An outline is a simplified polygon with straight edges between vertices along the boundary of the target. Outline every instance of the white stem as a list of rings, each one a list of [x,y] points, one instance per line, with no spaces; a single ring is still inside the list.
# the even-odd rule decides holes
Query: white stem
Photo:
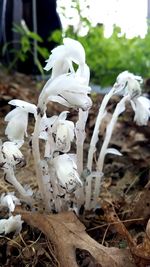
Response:
[[[82,109],[79,109],[79,118],[76,124],[76,140],[77,154],[76,152],[77,156],[77,168],[79,175],[81,175],[83,171],[83,146],[85,138],[85,127],[88,115],[88,111],[82,111]]]
[[[93,178],[97,179],[101,184],[101,179],[103,175],[103,173],[96,172],[92,172],[88,177],[87,175],[86,181],[85,192],[86,190],[85,205],[85,210],[89,210],[93,208],[94,207],[96,206],[94,205],[93,204],[91,190],[92,186],[92,182]],[[95,191],[94,193],[93,197],[94,199]]]
[[[41,114],[38,114],[35,124],[34,132],[32,142],[33,154],[35,167],[37,182],[41,196],[44,201],[45,198],[45,192],[43,182],[43,178],[41,166],[40,152],[39,145],[39,130],[41,119]]]
[[[45,158],[49,158],[50,154],[50,145],[49,140],[46,140],[45,147],[45,151],[44,156]]]
[[[54,199],[51,185],[51,179],[49,170],[48,165],[46,161],[47,160],[42,160],[41,162],[41,166],[43,174],[43,184],[45,188],[44,190],[45,192],[45,208],[47,212],[51,212],[53,208],[54,205],[53,200]]]
[[[127,96],[124,96],[117,105],[114,112],[110,122],[109,123],[106,129],[106,133],[104,141],[101,149],[97,163],[97,170],[101,172],[103,171],[104,160],[106,155],[108,146],[112,135],[113,130],[119,116],[124,110],[125,104],[126,102],[129,98],[128,94]]]
[[[94,151],[95,153],[96,144],[98,140],[99,129],[101,124],[102,120],[104,117],[106,111],[106,107],[108,103],[108,102],[114,93],[114,89],[112,88],[109,93],[105,95],[102,101],[96,121],[93,133],[90,144],[90,147],[88,153],[88,157],[87,168],[91,171],[92,169],[93,157]]]
[[[103,173],[98,171],[97,174],[96,176],[95,174],[95,179],[94,190],[93,199],[91,203],[91,209],[94,209],[96,206],[98,198],[100,194],[101,183],[103,175]]]
[[[85,127],[88,116],[88,111],[82,111],[82,109],[79,109],[79,118],[76,124],[76,130],[75,128],[76,136],[76,146],[77,152],[76,150],[77,160],[77,170],[80,176],[80,178],[83,172],[83,157],[84,159],[83,152],[83,146],[86,134],[85,133]],[[77,205],[79,209],[83,203],[84,204],[85,195],[84,192],[84,188],[82,187],[78,189],[76,193],[77,199]]]
[[[97,171],[102,174],[104,162],[107,151],[108,145],[110,141],[114,127],[120,114],[125,110],[125,105],[126,101],[130,99],[129,95],[125,95],[117,105],[114,112],[110,122],[107,127],[106,132],[105,138],[100,152],[97,164]],[[97,200],[99,196],[100,192],[101,177],[100,179],[99,175],[96,179],[94,189],[93,207],[96,206]]]
[[[50,171],[49,169],[49,171],[51,175],[51,183],[53,191],[53,196],[55,208],[55,211],[58,212],[62,211],[62,205],[63,207],[62,201],[59,196],[60,196],[59,187],[57,183],[58,183],[55,171],[51,164],[49,164]]]
[[[11,183],[20,194],[23,198],[24,199],[30,203],[32,202],[31,197],[29,197],[29,196],[24,188],[18,181],[15,176],[14,171],[12,166],[9,165],[8,164],[4,170],[5,175],[6,173],[6,180]]]

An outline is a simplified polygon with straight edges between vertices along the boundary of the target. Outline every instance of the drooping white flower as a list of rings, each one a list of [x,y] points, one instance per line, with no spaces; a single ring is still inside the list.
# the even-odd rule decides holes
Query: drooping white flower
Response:
[[[74,123],[72,121],[66,120],[67,114],[69,112],[65,111],[58,116],[58,118],[53,125],[52,130],[53,133],[56,134],[56,141],[55,139],[56,145],[56,150],[63,152],[68,152],[70,150],[71,142],[73,141],[74,137]]]
[[[28,115],[28,113],[33,113],[36,118],[36,106],[27,102],[20,100],[14,99],[9,102],[9,104],[16,106],[18,106],[13,110],[11,111],[6,115],[5,120],[6,122],[7,120],[8,124],[5,130],[5,134],[7,135],[9,140],[17,142],[24,140],[24,135],[27,136]]]
[[[85,62],[85,52],[83,46],[77,41],[70,38],[64,38],[63,42],[64,44],[57,47],[52,50],[52,53],[47,61],[46,60],[47,63],[44,69],[48,71],[48,70],[52,69],[52,78],[54,78],[60,75],[61,74],[66,73],[70,70],[69,69],[74,72],[73,66],[72,63],[73,62],[81,66],[81,67],[84,66]]]
[[[14,106],[19,107],[26,111],[27,113],[31,113],[34,114],[35,118],[36,117],[37,109],[36,105],[30,103],[22,100],[16,99],[12,99],[14,100],[9,101],[9,104]]]
[[[81,84],[85,85],[89,85],[90,75],[90,70],[88,65],[86,64],[83,65],[85,66],[81,68],[80,65],[78,68],[76,72],[75,71],[75,75],[78,80],[78,82],[79,80]]]
[[[24,157],[19,148],[20,146],[17,144],[13,142],[7,141],[8,142],[4,142],[1,147],[1,152],[3,156],[3,160],[7,163],[13,165],[11,166],[15,166],[21,163],[25,164],[25,160]]]
[[[80,108],[85,111],[91,108],[92,102],[88,95],[92,89],[88,85],[89,81],[90,73],[88,65],[85,62],[85,52],[83,46],[77,41],[73,40],[69,38],[64,38],[64,45],[59,46],[53,50],[51,55],[47,62],[45,69],[48,70],[52,68],[52,77],[48,80],[43,89],[40,95],[38,104],[39,110],[39,114],[41,110],[41,116],[45,112],[47,101],[52,101],[57,102],[68,107],[76,108]],[[72,62],[75,62],[78,66],[76,73],[73,68]],[[71,72],[68,72],[70,68]]]
[[[50,126],[51,128],[54,123],[58,118],[59,117],[55,115],[49,118],[46,116],[46,113],[42,118],[40,124],[39,134],[39,138],[44,140],[48,140],[48,133]]]
[[[42,118],[40,128],[40,134],[39,138],[46,140],[48,140],[49,136],[49,132],[50,133],[54,136],[55,136],[55,149],[56,151],[67,152],[70,150],[71,142],[73,141],[74,137],[74,124],[72,121],[66,120],[68,112],[69,111],[64,111],[58,116],[53,116],[50,118],[48,118],[45,116]]]
[[[15,208],[16,205],[20,205],[21,204],[19,199],[13,194],[15,193],[9,193],[7,194],[3,193],[0,198],[0,204],[3,206],[7,207],[9,210],[9,212],[13,212]]]
[[[145,97],[141,96],[140,96],[136,98],[132,100],[131,99],[131,104],[133,109],[135,113],[134,120],[137,124],[137,125],[142,126],[147,125],[150,115],[150,100]]]
[[[54,168],[57,175],[60,186],[66,190],[66,192],[70,193],[75,191],[78,188],[82,186],[82,183],[79,177],[79,175],[77,171],[77,167],[75,163],[72,158],[67,154],[62,154],[64,155],[60,155],[55,158],[54,157],[53,164]]]
[[[27,131],[28,117],[28,113],[19,107],[16,108],[10,112],[9,112],[5,118],[5,121],[9,121],[8,122],[7,126],[5,130],[5,134],[6,134],[9,140],[17,142],[21,140],[24,140],[24,135],[27,136]]]
[[[58,77],[51,82],[45,89],[43,94],[41,94],[41,99],[43,102],[52,101],[57,102],[68,107],[79,108],[86,110],[90,108],[92,104],[92,102],[89,96],[87,95],[90,93],[91,89],[89,86],[85,85],[82,83],[80,81],[75,75],[70,75],[66,74]]]
[[[141,77],[139,76],[137,76],[127,71],[121,72],[118,76],[114,85],[114,90],[115,88],[117,92],[119,91],[121,92],[122,90],[124,94],[128,94],[132,97],[139,96],[141,93],[141,89],[140,85],[143,81]]]
[[[17,216],[12,216],[7,219],[1,219],[0,222],[0,234],[5,233],[3,234],[8,234],[12,232],[15,232],[16,234],[20,232],[22,228],[22,225],[23,221],[21,219],[21,215],[15,215]]]

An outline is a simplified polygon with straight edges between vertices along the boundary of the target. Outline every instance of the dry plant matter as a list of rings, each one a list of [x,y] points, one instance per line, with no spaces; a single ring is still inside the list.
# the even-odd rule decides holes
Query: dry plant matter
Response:
[[[65,212],[53,215],[49,215],[37,213],[29,212],[22,210],[20,207],[15,209],[15,214],[21,214],[23,220],[32,226],[36,227],[41,230],[54,245],[56,250],[56,255],[61,267],[76,267],[81,266],[106,267],[110,267],[110,263],[112,267],[122,267],[126,266],[131,267],[135,267],[135,266],[132,260],[132,257],[129,251],[125,249],[121,250],[117,248],[108,248],[98,243],[88,235],[85,231],[85,226],[81,223],[73,212]],[[84,260],[87,263],[84,266]],[[82,251],[82,259],[80,258]],[[80,266],[78,264],[80,260]]]

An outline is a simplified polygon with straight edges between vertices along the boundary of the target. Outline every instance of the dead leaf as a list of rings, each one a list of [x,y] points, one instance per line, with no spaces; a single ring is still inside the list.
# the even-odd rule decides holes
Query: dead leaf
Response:
[[[135,267],[131,260],[131,256],[128,252],[124,250],[120,250],[117,248],[111,249],[113,248],[107,248],[99,244],[94,240],[85,232],[85,228],[83,224],[79,221],[75,214],[71,212],[62,213],[58,214],[51,214],[49,215],[24,211],[20,208],[16,208],[15,214],[21,214],[23,220],[29,224],[41,230],[53,244],[56,250],[56,254],[57,258],[60,263],[61,267],[77,267],[78,265],[76,261],[75,254],[76,249],[85,250],[91,255],[91,259],[95,260],[96,264],[101,264],[102,267],[122,267],[126,266],[131,267]]]

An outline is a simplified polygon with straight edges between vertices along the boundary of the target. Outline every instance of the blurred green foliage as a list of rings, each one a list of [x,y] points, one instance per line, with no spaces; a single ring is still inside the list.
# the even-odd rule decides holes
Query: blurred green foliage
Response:
[[[91,81],[96,84],[103,86],[108,86],[113,84],[115,80],[117,75],[122,71],[127,70],[141,76],[145,78],[150,76],[150,32],[148,32],[145,38],[135,37],[131,39],[127,39],[125,35],[121,35],[121,31],[119,27],[114,26],[112,35],[108,39],[104,35],[104,29],[103,25],[98,25],[95,27],[90,27],[88,32],[86,36],[80,36],[74,32],[72,27],[70,27],[66,30],[65,35],[66,36],[74,38],[82,43],[85,49],[87,62],[90,68],[91,72]]]
[[[43,47],[42,46],[43,40],[37,33],[30,31],[26,25],[19,24],[14,24],[13,27],[12,31],[18,34],[19,36],[18,40],[16,42],[16,40],[9,42],[5,43],[2,50],[2,53],[4,56],[8,49],[9,53],[13,55],[13,59],[8,66],[8,70],[12,70],[16,65],[19,61],[24,62],[29,59],[28,58],[32,56],[33,58],[34,44],[36,45],[36,53],[35,64],[42,75],[44,75],[43,67],[40,62],[39,57],[40,56],[46,60],[49,56],[49,52],[47,48]],[[18,49],[15,49],[14,44],[14,43],[19,44]]]
[[[70,23],[67,28],[62,31],[57,30],[52,33],[48,39],[49,42],[53,41],[56,43],[61,44],[63,40],[63,37],[70,37],[81,42],[85,49],[86,53],[86,59],[91,71],[91,82],[92,82],[103,87],[112,85],[115,81],[118,74],[125,70],[132,72],[137,75],[141,75],[144,79],[150,77],[150,30],[148,30],[147,34],[144,38],[140,38],[140,36],[130,39],[126,38],[126,35],[121,33],[121,29],[114,25],[113,32],[109,38],[106,38],[104,34],[104,26],[100,24],[93,26],[87,17],[84,15],[80,0],[71,0],[71,5],[69,6],[76,11],[76,19],[77,23],[75,26],[71,25],[72,17],[69,17]],[[49,57],[49,53],[48,49],[42,46],[43,39],[37,34],[30,31],[27,27],[23,27],[20,25],[14,25],[13,31],[14,31],[20,35],[20,49],[18,50],[12,49],[11,51],[14,55],[14,61],[10,63],[9,69],[13,67],[18,60],[26,61],[29,56],[33,55],[33,44],[36,40],[37,57],[36,64],[41,74],[43,74],[43,67],[40,62],[39,57],[46,59]],[[4,54],[11,43],[8,43],[3,46],[3,52]],[[62,13],[64,17],[66,16],[65,5],[62,8]],[[84,8],[89,8],[87,0],[84,0]],[[85,35],[81,34],[84,29]]]
[[[104,26],[101,24],[97,24],[94,28],[91,24],[87,17],[84,18],[81,6],[79,0],[72,0],[72,6],[76,11],[76,16],[78,16],[78,24],[76,28],[72,25],[68,26],[68,27],[64,32],[64,37],[70,37],[75,39],[81,42],[85,49],[87,62],[90,68],[91,72],[91,81],[96,84],[103,86],[101,87],[112,85],[116,79],[116,77],[121,71],[127,70],[136,74],[136,75],[140,75],[144,78],[150,77],[150,30],[148,30],[147,34],[143,40],[140,36],[130,39],[126,38],[126,35],[121,33],[121,29],[114,25],[112,35],[108,38],[105,37],[104,32]],[[80,31],[84,28],[87,33],[85,36],[81,36]],[[88,1],[84,0],[85,2],[86,8],[88,8]],[[65,17],[65,7],[63,7],[63,14]]]

